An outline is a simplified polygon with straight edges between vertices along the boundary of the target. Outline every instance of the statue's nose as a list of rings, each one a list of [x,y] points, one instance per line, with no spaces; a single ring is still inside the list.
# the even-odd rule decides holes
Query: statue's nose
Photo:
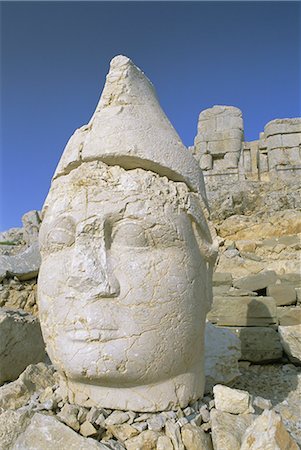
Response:
[[[83,233],[76,238],[71,265],[71,272],[68,281],[68,286],[83,293],[86,292],[92,297],[115,297],[119,295],[120,289],[119,283],[114,274],[111,266],[104,236]]]

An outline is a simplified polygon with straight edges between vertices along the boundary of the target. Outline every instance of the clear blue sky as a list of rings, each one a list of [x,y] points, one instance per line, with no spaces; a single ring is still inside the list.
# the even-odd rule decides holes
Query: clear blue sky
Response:
[[[300,116],[300,3],[296,2],[1,2],[1,183],[0,230],[20,225],[20,218],[28,210],[41,208],[50,184],[50,180],[66,143],[74,130],[88,121],[94,110],[103,86],[110,59],[117,54],[126,54],[145,72],[155,85],[162,106],[186,145],[192,145],[195,136],[199,111],[217,104],[235,105],[243,111],[246,141],[255,139],[270,119]]]

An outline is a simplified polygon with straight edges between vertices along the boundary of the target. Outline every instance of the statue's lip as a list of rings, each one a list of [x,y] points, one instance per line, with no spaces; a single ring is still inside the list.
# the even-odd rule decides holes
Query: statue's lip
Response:
[[[89,329],[81,327],[70,327],[65,330],[69,338],[70,338],[74,341],[93,342],[103,343],[108,341],[113,340],[124,338],[126,336],[121,336],[117,329],[115,327],[114,329],[110,328],[106,329],[102,328],[89,328]]]

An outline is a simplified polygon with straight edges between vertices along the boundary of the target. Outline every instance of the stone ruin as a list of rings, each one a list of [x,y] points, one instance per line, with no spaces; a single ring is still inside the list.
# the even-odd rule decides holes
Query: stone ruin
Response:
[[[242,113],[238,108],[231,106],[215,106],[201,112],[199,116],[197,136],[195,138],[194,145],[191,149],[198,160],[204,175],[208,191],[214,183],[219,182],[234,183],[245,180],[254,181],[267,181],[288,177],[298,179],[301,174],[301,118],[279,119],[272,120],[266,124],[258,140],[248,142],[244,142],[244,130]]]

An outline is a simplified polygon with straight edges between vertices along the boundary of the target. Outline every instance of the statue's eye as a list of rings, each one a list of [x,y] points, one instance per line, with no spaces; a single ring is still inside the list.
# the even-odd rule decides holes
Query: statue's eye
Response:
[[[54,225],[50,230],[47,235],[45,245],[48,248],[52,250],[58,250],[67,247],[71,246],[74,242],[75,236],[75,225],[72,219],[65,217]]]
[[[126,221],[116,225],[112,231],[111,239],[112,243],[120,246],[131,247],[147,247],[151,244],[151,240],[147,231],[139,223]]]

